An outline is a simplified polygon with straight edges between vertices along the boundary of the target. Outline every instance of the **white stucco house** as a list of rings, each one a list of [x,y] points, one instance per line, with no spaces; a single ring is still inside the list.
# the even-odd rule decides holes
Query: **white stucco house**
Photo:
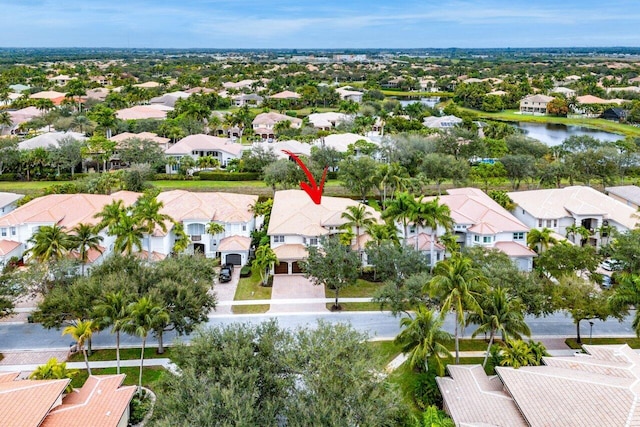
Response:
[[[227,138],[223,138],[202,134],[198,134],[185,137],[169,148],[165,152],[165,156],[176,158],[177,163],[172,165],[166,165],[167,173],[177,173],[179,169],[179,165],[180,159],[186,156],[192,157],[196,162],[200,157],[207,156],[211,156],[219,161],[221,166],[226,166],[229,160],[234,159],[238,159],[242,156],[243,146]]]
[[[5,192],[0,192],[0,217],[7,214],[15,209],[17,206],[18,201],[24,197],[24,195],[20,194]]]

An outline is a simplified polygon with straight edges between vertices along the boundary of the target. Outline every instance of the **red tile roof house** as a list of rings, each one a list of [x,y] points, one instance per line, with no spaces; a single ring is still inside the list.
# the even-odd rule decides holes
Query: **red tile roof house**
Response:
[[[275,274],[285,274],[302,273],[297,262],[307,258],[307,246],[319,246],[322,237],[342,232],[340,227],[347,222],[341,215],[350,206],[361,206],[359,202],[345,198],[323,196],[320,205],[315,204],[303,190],[284,190],[275,193],[272,212],[267,233],[270,238],[271,246],[279,259],[279,264],[275,266]],[[371,207],[365,206],[374,219],[381,222],[380,214]],[[361,234],[359,238],[362,243],[365,235],[361,229]],[[357,247],[354,239],[353,249]],[[366,265],[366,253],[363,260]]]
[[[231,139],[218,137],[202,134],[196,134],[185,137],[169,148],[165,152],[166,157],[173,157],[178,159],[178,164],[166,166],[167,173],[172,174],[178,173],[180,159],[186,156],[190,156],[197,161],[200,157],[207,156],[211,156],[218,160],[221,166],[226,166],[229,160],[241,158],[244,147],[238,143],[234,143]]]
[[[8,427],[127,427],[129,420],[129,412],[130,402],[136,390],[135,386],[120,387],[126,375],[112,375],[90,376],[82,388],[65,395],[64,391],[70,381],[69,379],[53,380],[15,380],[19,373],[0,374],[0,425]]]
[[[479,246],[498,249],[507,254],[521,271],[531,271],[535,253],[526,246],[526,237],[530,228],[497,203],[482,191],[475,188],[460,188],[447,190],[448,194],[439,197],[440,203],[449,206],[454,224],[453,231],[458,238],[458,243],[463,247]],[[418,234],[421,249],[430,241],[431,229],[420,227],[416,230],[413,226],[410,231],[409,237],[415,244],[415,235]],[[436,262],[442,259],[443,247],[434,257]],[[440,226],[436,232],[436,236],[440,236],[446,231]],[[432,196],[423,200],[433,200]]]
[[[291,128],[300,128],[302,125],[302,119],[297,118],[274,112],[258,114],[252,122],[252,127],[255,134],[259,136],[264,140],[268,140],[270,141],[275,139],[275,135],[274,128],[277,123],[287,121],[291,122]]]

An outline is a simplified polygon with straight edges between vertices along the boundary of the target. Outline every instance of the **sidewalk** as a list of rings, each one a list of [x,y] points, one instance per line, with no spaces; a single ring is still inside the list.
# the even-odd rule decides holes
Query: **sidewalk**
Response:
[[[41,364],[17,364],[15,365],[0,365],[0,372],[16,372],[33,371]],[[156,366],[160,366],[170,370],[173,364],[169,358],[157,358],[155,359],[145,359],[143,364],[145,367]],[[89,365],[92,369],[111,368],[117,367],[117,363],[114,359],[113,361],[90,361]],[[120,365],[122,367],[140,367],[140,360],[121,360]],[[85,369],[87,365],[83,362],[67,362],[67,369]]]

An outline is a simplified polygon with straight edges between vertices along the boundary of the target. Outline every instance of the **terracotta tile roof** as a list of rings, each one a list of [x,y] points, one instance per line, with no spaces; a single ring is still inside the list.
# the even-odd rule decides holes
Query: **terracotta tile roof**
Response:
[[[3,382],[15,381],[14,380],[21,374],[18,372],[9,372],[5,373],[0,373],[0,383]]]
[[[504,241],[506,242],[498,242],[494,244],[495,248],[500,250],[506,254],[511,257],[530,257],[538,255],[526,246],[516,242]]]
[[[63,98],[65,97],[65,93],[63,93],[55,91],[42,91],[33,94],[29,96],[29,98],[36,99],[48,99]]]
[[[10,240],[0,240],[0,256],[4,256],[10,253],[21,245],[22,243]]]
[[[230,139],[201,134],[187,136],[165,151],[166,154],[177,155],[192,154],[193,151],[222,151],[236,156],[240,156],[243,150],[243,145],[234,142]]]
[[[56,224],[70,229],[80,223],[85,223],[93,225],[100,221],[93,216],[105,206],[117,199],[123,200],[125,206],[130,205],[139,197],[138,193],[127,192],[123,191],[107,195],[81,194],[57,194],[42,196],[31,201],[0,218],[0,226],[15,226],[27,223],[43,223],[49,225]]]
[[[579,104],[606,104],[611,103],[611,100],[607,100],[591,95],[585,95],[583,96],[578,96],[576,99]]]
[[[87,263],[90,264],[94,262],[101,257],[104,253],[106,249],[105,247],[99,245],[97,249],[90,249],[87,254]],[[75,259],[80,259],[80,253],[76,250],[74,250],[69,253],[69,256]]]
[[[359,206],[359,202],[345,198],[323,196],[320,205],[315,204],[303,190],[285,190],[276,192],[274,199],[272,212],[267,235],[288,235],[317,236],[329,232],[325,227],[340,226],[346,222],[341,216],[349,206]],[[380,220],[380,214],[372,208],[367,206],[366,208],[375,220]],[[305,234],[309,232],[314,234]]]
[[[219,245],[217,249],[219,252],[234,251],[246,251],[250,249],[251,243],[251,238],[243,236],[239,236],[235,235],[237,236],[232,236],[221,239]]]
[[[634,228],[637,221],[635,209],[609,197],[593,188],[584,186],[572,186],[559,189],[548,189],[513,192],[508,193],[509,197],[520,207],[537,219],[557,219],[569,216],[573,213],[582,215],[587,214],[594,214],[601,215],[622,225],[629,229]]]
[[[172,139],[161,137],[154,133],[150,132],[133,133],[125,132],[114,136],[110,138],[111,141],[120,142],[125,141],[129,139],[136,138],[142,140],[150,140],[155,142],[162,146],[166,146]]]
[[[288,260],[297,260],[306,258],[308,254],[305,246],[301,244],[286,244],[275,247],[273,250],[277,257],[279,261]]]
[[[270,98],[275,99],[297,99],[301,98],[301,95],[295,92],[294,92],[286,90],[281,92],[280,92],[270,96]]]
[[[147,106],[135,106],[128,108],[119,110],[115,113],[117,118],[123,120],[129,120],[152,119],[166,119],[166,112],[158,109]]]
[[[154,251],[152,251],[151,256],[151,260],[154,261],[160,261],[164,260],[167,256],[168,255],[164,254]],[[145,261],[148,260],[148,251],[146,250],[142,250],[134,253],[134,256],[140,259]]]
[[[32,380],[4,381],[0,382],[0,426],[21,427],[36,427],[40,426],[43,420],[52,408],[60,403],[61,396],[70,381],[68,378],[63,380]]]
[[[290,121],[293,127],[300,127],[302,123],[301,119],[289,116],[275,112],[270,112],[266,113],[261,113],[256,116],[252,122],[252,125],[259,125],[257,126],[266,125],[274,125],[279,122],[286,121]]]
[[[201,192],[192,192],[181,190],[174,190],[160,193],[157,197],[157,200],[163,202],[164,206],[161,211],[170,216],[177,221],[193,220],[210,221],[216,221],[224,223],[234,223],[247,222],[252,219],[253,214],[250,210],[250,206],[255,204],[259,196],[231,193]]]
[[[431,251],[431,235],[426,233],[419,233],[418,236],[418,250],[423,251]],[[413,236],[407,239],[407,246],[415,248],[416,241],[416,237]],[[445,247],[435,240],[434,245],[434,251],[444,251]]]
[[[62,404],[50,411],[41,427],[83,427],[89,424],[93,427],[117,427],[129,404],[136,390],[135,386],[120,387],[126,375],[116,375],[94,376],[89,377],[83,387],[77,392],[71,393],[64,398]]]

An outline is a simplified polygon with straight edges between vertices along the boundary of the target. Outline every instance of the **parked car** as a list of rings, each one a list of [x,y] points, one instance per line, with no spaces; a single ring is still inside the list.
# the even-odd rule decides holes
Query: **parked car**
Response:
[[[611,277],[607,275],[603,275],[602,284],[601,283],[602,288],[607,290],[611,288],[612,286],[612,281]]]
[[[621,268],[620,262],[618,260],[610,259],[605,259],[605,260],[601,262],[600,267],[605,270],[608,271],[620,270]]]
[[[233,270],[233,265],[228,264],[224,264],[221,268],[219,275],[219,281],[222,283],[231,281]]]

